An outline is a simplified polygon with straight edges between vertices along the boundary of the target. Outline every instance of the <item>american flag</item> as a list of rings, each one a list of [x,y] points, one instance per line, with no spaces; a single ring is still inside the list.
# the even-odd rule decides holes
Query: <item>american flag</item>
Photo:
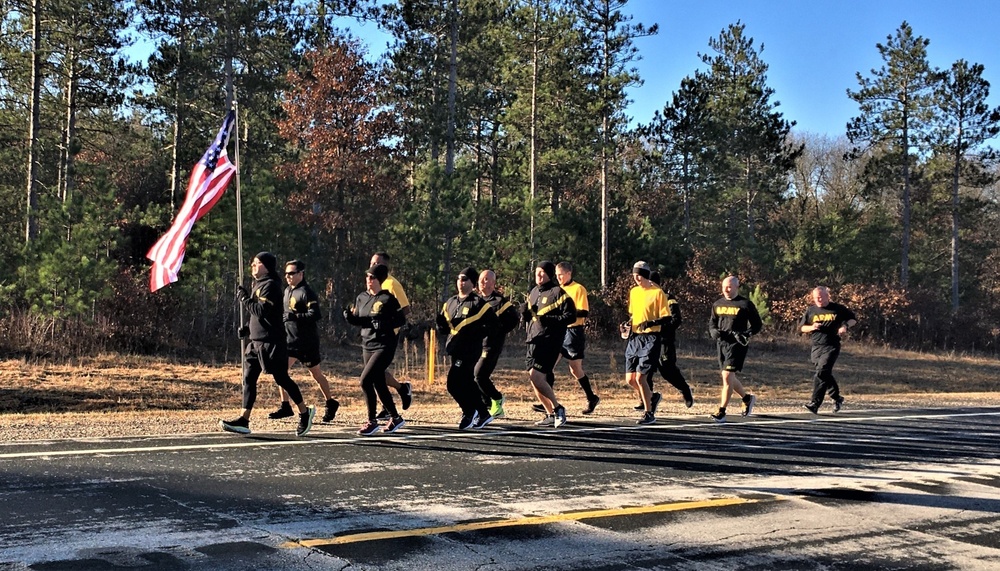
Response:
[[[222,126],[215,140],[192,170],[185,201],[175,218],[171,227],[147,253],[147,258],[153,262],[150,279],[150,291],[154,292],[178,279],[178,273],[185,254],[187,239],[195,222],[204,216],[218,202],[230,180],[236,172],[236,166],[228,160],[226,148],[235,119],[235,112],[231,110],[226,116]]]

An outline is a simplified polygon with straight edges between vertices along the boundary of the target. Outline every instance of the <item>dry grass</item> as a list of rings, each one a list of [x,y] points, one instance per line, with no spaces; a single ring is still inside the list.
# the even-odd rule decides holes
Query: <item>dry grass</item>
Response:
[[[145,357],[108,355],[62,363],[16,360],[0,361],[0,441],[34,438],[110,436],[134,433],[197,432],[214,430],[217,418],[232,414],[240,406],[240,372],[238,363],[172,362]],[[1000,364],[995,359],[901,351],[847,343],[835,371],[851,407],[864,408],[927,405],[1000,404]],[[761,414],[799,409],[812,390],[807,340],[798,338],[761,338],[752,344],[743,380],[757,395]],[[421,349],[410,345],[396,354],[395,374],[414,383],[416,403],[406,415],[409,423],[453,423],[458,409],[444,387],[445,365],[439,362],[436,381],[428,383]],[[696,394],[696,407],[685,410],[677,394],[664,381],[657,379],[658,388],[665,388],[661,414],[707,414],[718,404],[718,373],[712,344],[691,340],[680,347],[679,362]],[[591,344],[585,365],[602,400],[597,417],[632,417],[635,398],[623,381],[622,348],[620,343]],[[360,372],[360,349],[344,348],[329,352],[323,367],[343,408],[335,424],[352,426],[363,421],[364,407],[357,376]],[[507,397],[509,418],[529,420],[537,416],[527,408],[534,401],[523,371],[522,345],[512,342],[495,374],[495,382]],[[556,388],[572,417],[585,405],[583,394],[560,363]],[[264,431],[272,427],[261,412],[273,408],[277,398],[268,377],[263,376],[255,425]],[[322,395],[305,370],[297,366],[291,373],[303,388],[309,402],[318,402]],[[273,429],[288,429],[287,425],[273,422]],[[934,401],[923,398],[934,392]]]

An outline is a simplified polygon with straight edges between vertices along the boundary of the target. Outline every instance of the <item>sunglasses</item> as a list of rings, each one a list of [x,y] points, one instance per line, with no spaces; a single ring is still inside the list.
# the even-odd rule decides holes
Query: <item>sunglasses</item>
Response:
[[[291,276],[302,272],[300,270],[298,271],[285,272],[284,276]]]

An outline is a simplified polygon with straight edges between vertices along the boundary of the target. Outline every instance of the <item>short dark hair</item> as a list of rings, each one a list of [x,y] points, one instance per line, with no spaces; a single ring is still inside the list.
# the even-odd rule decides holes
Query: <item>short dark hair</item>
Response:
[[[386,261],[387,261],[391,260],[391,256],[387,253],[382,251],[376,251],[373,255],[381,258]]]
[[[293,259],[285,263],[285,267],[293,266],[297,272],[303,271],[307,268],[303,261],[297,259]]]
[[[565,272],[571,273],[574,271],[571,262],[559,262],[556,266],[556,268]]]

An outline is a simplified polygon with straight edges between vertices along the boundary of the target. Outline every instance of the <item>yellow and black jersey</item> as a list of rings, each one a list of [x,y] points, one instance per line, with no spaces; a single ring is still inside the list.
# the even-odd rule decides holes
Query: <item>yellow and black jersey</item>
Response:
[[[285,343],[285,330],[283,324],[283,304],[281,300],[282,291],[276,279],[269,274],[264,277],[254,281],[249,299],[243,303],[250,315],[249,324],[249,340],[273,343]]]
[[[834,346],[840,346],[840,337],[838,332],[841,326],[848,321],[856,319],[855,314],[845,306],[830,301],[824,308],[812,305],[807,309],[800,321],[800,327],[820,323],[821,327],[817,330],[810,333],[811,340],[813,345]]]
[[[519,317],[516,306],[499,292],[495,291],[488,296],[479,295],[492,306],[498,318],[498,326],[501,331],[497,338],[501,344],[505,336],[516,328],[519,322]]]
[[[382,288],[389,291],[397,300],[401,308],[406,309],[410,304],[403,287],[398,280],[396,280],[391,274],[381,284]]]
[[[499,332],[497,317],[493,307],[474,291],[463,298],[458,295],[453,296],[446,301],[436,319],[436,324],[439,334],[446,335],[445,350],[450,355],[458,357],[475,357],[482,353],[485,339]]]
[[[571,281],[570,283],[560,286],[572,299],[576,308],[576,318],[574,322],[569,325],[569,327],[583,327],[586,323],[586,319],[589,314],[589,310],[588,293],[585,287],[577,282]]]
[[[319,337],[317,323],[322,317],[317,295],[303,279],[296,287],[285,287],[283,304],[285,315],[285,330],[289,348],[303,348],[318,347]]]
[[[632,332],[636,334],[660,333],[664,318],[670,317],[668,301],[662,289],[654,285],[647,287],[637,285],[630,290],[628,311],[631,317]],[[647,326],[642,327],[643,323]]]
[[[721,298],[713,304],[709,325],[709,332],[713,339],[729,342],[734,341],[733,333],[748,334],[752,335],[759,333],[763,325],[757,309],[751,301],[741,296],[737,296],[732,299]]]
[[[531,289],[522,316],[527,326],[527,332],[526,343],[536,343],[550,341],[562,342],[567,327],[576,320],[576,310],[574,301],[561,287],[550,281]]]

